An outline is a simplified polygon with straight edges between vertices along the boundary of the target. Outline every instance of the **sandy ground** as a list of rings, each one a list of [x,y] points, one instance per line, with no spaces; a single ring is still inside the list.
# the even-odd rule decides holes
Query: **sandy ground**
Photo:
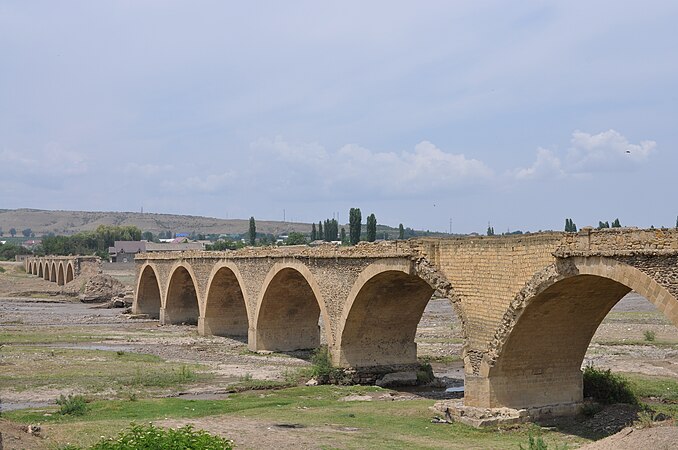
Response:
[[[193,386],[182,393],[168,389],[163,395],[192,395],[196,398],[218,398],[230,384],[246,376],[256,379],[282,380],[286,371],[308,365],[308,353],[288,355],[258,355],[248,352],[246,342],[222,337],[200,337],[193,326],[159,326],[157,321],[132,319],[117,309],[102,309],[81,303],[73,295],[77,290],[74,286],[63,288],[49,282],[22,274],[19,265],[3,264],[8,271],[0,276],[0,333],[15,330],[66,329],[71,332],[106,336],[100,341],[72,344],[76,348],[114,350],[153,354],[171,362],[198,362],[206,366],[215,376],[210,382]],[[678,377],[678,329],[672,325],[645,299],[632,293],[620,302],[599,328],[586,355],[584,363],[623,372]],[[460,357],[462,343],[459,323],[449,302],[444,299],[433,299],[428,305],[420,322],[416,337],[419,356],[432,358],[434,371],[438,377],[449,377],[448,386],[463,384],[463,367]],[[182,425],[186,423],[227,436],[237,436],[240,448],[260,448],[264,434],[266,446],[276,448],[315,448],[332,443],[318,442],[313,429],[298,429],[231,416],[203,418],[196,421],[166,421],[165,425]],[[42,389],[15,392],[11,386],[0,386],[0,410],[51,403],[61,393],[72,393],[68,390]],[[664,345],[645,345],[642,334],[650,329]],[[133,280],[133,274],[112,267],[112,275],[121,280]],[[6,442],[14,436],[14,425],[0,423]],[[323,429],[323,436],[353,432],[347,429]],[[623,439],[628,440],[650,432],[638,429]],[[623,448],[621,441],[614,441],[617,446],[592,448]],[[426,395],[415,391],[402,393],[409,396]],[[0,350],[0,371],[3,371],[2,354]],[[30,449],[30,441],[21,443]],[[657,428],[653,433],[667,433]],[[34,293],[40,293],[41,298],[35,298]]]

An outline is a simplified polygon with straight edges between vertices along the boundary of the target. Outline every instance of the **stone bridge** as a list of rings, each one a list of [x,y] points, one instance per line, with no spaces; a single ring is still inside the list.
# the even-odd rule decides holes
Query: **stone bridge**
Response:
[[[79,276],[85,267],[89,265],[95,265],[98,267],[100,263],[100,258],[96,257],[82,256],[47,256],[45,257],[33,257],[25,259],[25,269],[28,274],[35,275],[45,280],[54,282],[61,286],[69,283]]]
[[[578,233],[549,233],[514,236],[421,239],[344,247],[290,247],[245,249],[233,252],[213,252],[146,254],[137,255],[137,282],[134,310],[159,319],[162,324],[196,324],[201,334],[247,337],[250,350],[289,351],[327,344],[335,365],[354,369],[360,382],[372,381],[388,372],[413,370],[417,363],[415,332],[425,307],[434,292],[449,298],[460,320],[464,337],[465,407],[527,409],[531,415],[569,413],[579,407],[583,396],[581,365],[592,336],[611,308],[631,290],[645,296],[678,327],[678,230],[586,229]]]

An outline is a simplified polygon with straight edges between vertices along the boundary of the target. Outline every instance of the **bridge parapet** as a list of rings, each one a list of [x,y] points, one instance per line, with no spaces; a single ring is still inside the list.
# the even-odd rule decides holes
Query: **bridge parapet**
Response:
[[[611,228],[599,230],[587,227],[576,233],[564,233],[561,243],[555,251],[553,256],[560,257],[583,256],[625,256],[639,254],[678,254],[678,229],[648,229],[626,228]]]

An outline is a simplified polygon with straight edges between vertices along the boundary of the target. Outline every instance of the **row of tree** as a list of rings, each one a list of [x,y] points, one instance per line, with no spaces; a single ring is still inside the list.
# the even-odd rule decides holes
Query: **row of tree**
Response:
[[[22,231],[22,235],[27,238],[31,237],[35,237],[35,235],[31,229],[32,228],[27,228],[23,230]],[[16,236],[17,232],[16,228],[12,227],[8,231],[11,237],[13,238]],[[0,228],[0,237],[4,236],[4,232],[1,226]]]

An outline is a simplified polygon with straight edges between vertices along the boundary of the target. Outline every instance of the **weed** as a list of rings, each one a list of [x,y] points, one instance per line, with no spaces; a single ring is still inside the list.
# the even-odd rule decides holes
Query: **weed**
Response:
[[[620,403],[637,404],[638,400],[631,388],[628,380],[624,377],[618,374],[611,373],[610,369],[604,370],[598,369],[589,364],[583,371],[583,389],[585,398],[592,398],[597,401],[604,404]]]
[[[253,377],[251,373],[246,373],[246,374],[240,377],[239,380],[241,382],[248,382],[252,381]]]
[[[117,356],[124,356],[125,354],[125,352],[121,350],[118,350],[116,353]]]
[[[202,450],[211,449],[228,450],[233,448],[233,441],[212,435],[202,430],[196,431],[189,425],[175,429],[165,429],[153,426],[152,424],[146,425],[131,424],[128,430],[124,430],[114,438],[102,439],[93,445],[89,450],[127,450],[143,448],[148,449],[162,449],[166,448]],[[75,450],[79,447],[69,446],[67,450]]]
[[[5,268],[0,266],[0,273],[4,273],[6,272]]]
[[[435,378],[432,367],[430,363],[426,362],[427,363],[420,364],[417,373],[417,384],[427,384],[432,382]]]
[[[646,410],[638,412],[638,419],[634,423],[637,427],[644,428],[652,428],[655,417],[655,414],[650,410]]]
[[[136,393],[131,393],[129,397],[129,401],[134,402],[136,402],[138,399]]]
[[[351,384],[351,377],[341,368],[334,367],[332,363],[330,354],[326,346],[319,347],[321,348],[316,349],[311,359],[312,365],[310,375],[316,379],[319,384],[340,384],[342,385]]]
[[[84,396],[80,395],[73,395],[69,394],[67,397],[62,394],[59,399],[56,400],[57,405],[59,405],[60,409],[59,413],[62,415],[69,415],[80,416],[84,415],[87,411],[87,405]]]
[[[519,448],[522,450],[545,450],[549,449],[540,434],[538,434],[536,440],[530,431],[528,438],[528,445],[527,449],[525,449],[520,443]]]
[[[644,333],[644,339],[649,342],[651,342],[655,341],[656,335],[654,331],[650,330],[645,330]]]

